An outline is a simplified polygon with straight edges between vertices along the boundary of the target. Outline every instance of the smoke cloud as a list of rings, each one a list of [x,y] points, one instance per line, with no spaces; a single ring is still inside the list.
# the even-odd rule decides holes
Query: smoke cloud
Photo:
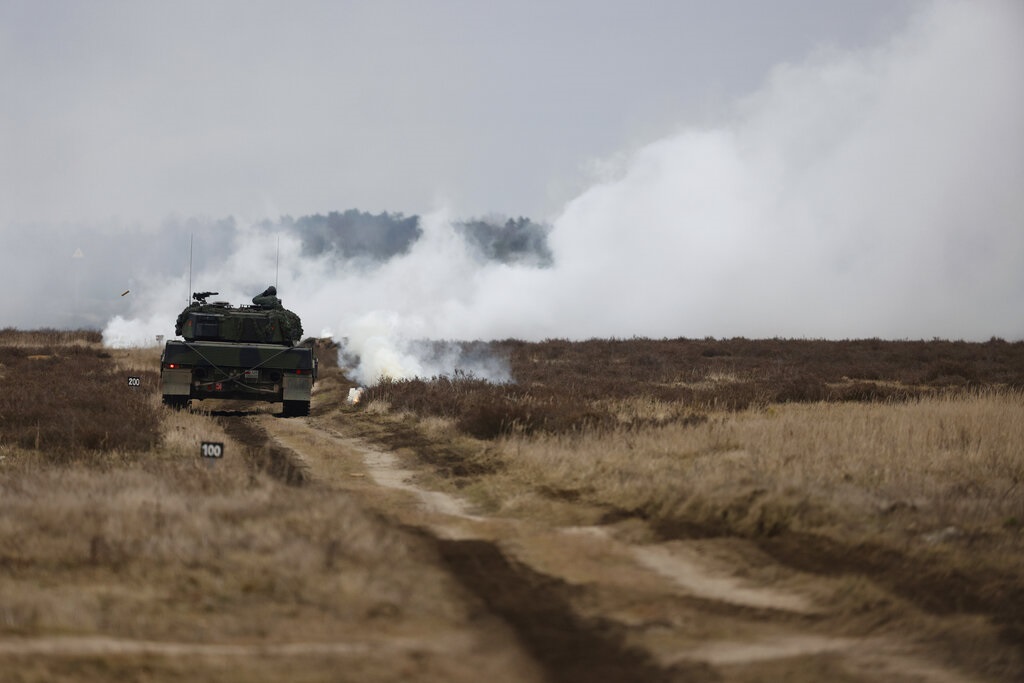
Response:
[[[496,282],[483,289],[488,311],[503,310],[509,321],[532,320],[535,335],[653,335],[982,338],[991,335],[1021,336],[1020,296],[1024,290],[1024,234],[1024,130],[1024,11],[1018,3],[936,4],[890,43],[862,53],[819,53],[800,65],[779,65],[763,87],[740,103],[729,123],[703,130],[686,130],[636,151],[609,178],[572,201],[555,221],[551,238],[557,269],[506,289]],[[513,333],[512,326],[502,325],[497,334]],[[538,304],[552,315],[536,315]]]
[[[757,90],[734,104],[716,125],[680,127],[675,133],[603,163],[601,177],[550,219],[543,260],[481,258],[481,248],[465,238],[466,221],[443,207],[419,220],[420,235],[406,248],[370,265],[310,251],[293,231],[235,219],[222,243],[206,244],[191,289],[220,291],[222,299],[244,303],[267,286],[279,266],[278,290],[285,305],[301,315],[307,335],[334,335],[365,384],[379,377],[446,374],[461,370],[503,381],[508,375],[453,341],[442,352],[421,340],[523,339],[613,337],[745,337],[1024,338],[1024,191],[1024,7],[1015,2],[939,2],[925,5],[900,32],[881,45],[857,51],[821,50],[799,63],[779,64]],[[171,335],[188,286],[184,275],[145,279],[140,275],[111,292],[131,287],[130,303],[105,326],[104,337],[112,345],[152,343],[157,334]]]

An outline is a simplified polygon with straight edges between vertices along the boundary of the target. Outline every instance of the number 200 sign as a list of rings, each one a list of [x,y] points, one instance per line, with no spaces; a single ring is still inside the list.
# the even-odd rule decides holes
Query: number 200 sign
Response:
[[[201,456],[205,458],[223,458],[223,444],[219,442],[201,442]]]

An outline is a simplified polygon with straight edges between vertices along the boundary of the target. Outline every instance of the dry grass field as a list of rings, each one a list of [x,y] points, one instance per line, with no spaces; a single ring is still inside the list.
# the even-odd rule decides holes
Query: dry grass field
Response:
[[[332,363],[331,345],[321,347],[322,372],[309,418],[281,420],[263,406],[201,404],[181,413],[159,406],[156,350],[104,350],[93,333],[1,330],[0,340],[0,681],[313,681],[634,680],[638,681],[873,680],[912,681],[1019,680],[1024,673],[1024,573],[1024,343],[686,340],[498,342],[488,349],[509,359],[514,382],[492,386],[469,377],[381,383],[347,406],[348,379]],[[223,441],[227,457],[214,462],[197,457],[201,440]]]
[[[987,614],[1006,645],[1024,644],[1024,344],[994,339],[986,343],[853,341],[739,340],[643,340],[525,343],[508,341],[491,345],[491,351],[508,358],[514,382],[495,386],[470,377],[381,383],[362,394],[363,411],[415,416],[419,431],[464,446],[460,449],[422,448],[421,459],[433,463],[437,478],[493,514],[561,520],[565,524],[606,524],[639,519],[656,539],[743,538],[784,566],[829,576],[866,577],[931,614]]]
[[[448,425],[452,434],[491,439],[481,477],[472,478],[472,458],[445,472],[494,509],[522,499],[522,493],[606,505],[613,515],[634,515],[653,523],[666,535],[735,535],[765,539],[811,532],[847,548],[871,543],[894,549],[958,555],[967,563],[985,560],[1012,574],[1020,557],[1024,511],[1024,343],[888,342],[877,340],[841,341],[649,340],[526,343],[509,341],[493,344],[491,351],[508,357],[515,382],[498,386],[470,378],[384,382],[363,392],[363,409],[407,412]]]
[[[23,337],[7,332],[0,339],[0,670],[0,681],[160,680],[229,681],[327,680],[343,661],[347,680],[400,680],[408,677],[418,661],[417,633],[447,632],[462,616],[444,572],[417,559],[419,543],[345,497],[281,476],[271,449],[234,440],[220,419],[206,412],[173,412],[160,406],[153,350],[107,351],[90,335],[28,333]],[[202,462],[197,450],[203,440],[225,443],[224,459]],[[459,661],[425,674],[424,680],[458,680]],[[128,375],[143,377],[141,389],[127,387]]]
[[[471,353],[488,353],[507,362],[514,382],[498,386],[468,377],[383,382],[363,393],[363,402],[383,401],[393,409],[454,419],[462,430],[482,439],[515,432],[574,432],[592,428],[640,427],[698,420],[712,412],[735,411],[781,403],[894,402],[982,387],[1024,388],[1024,342],[1010,343],[994,338],[987,343],[861,340],[847,341],[799,340],[749,340],[743,338],[724,340],[592,340],[578,343],[555,339],[539,343],[512,341],[466,345]],[[658,407],[654,410],[633,411],[622,399]]]

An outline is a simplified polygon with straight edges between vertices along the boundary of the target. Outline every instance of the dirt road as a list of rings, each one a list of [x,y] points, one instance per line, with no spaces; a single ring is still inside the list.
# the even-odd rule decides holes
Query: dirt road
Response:
[[[351,496],[389,522],[423,539],[438,565],[454,578],[476,617],[465,626],[464,642],[488,643],[488,656],[501,656],[514,680],[589,681],[746,681],[762,680],[917,681],[940,683],[986,679],[950,665],[939,636],[959,627],[958,618],[894,618],[914,610],[870,582],[795,571],[779,564],[746,540],[730,538],[661,541],[638,519],[610,520],[608,524],[559,526],[528,519],[487,516],[456,495],[426,487],[430,466],[347,434],[339,423],[317,418],[284,420],[265,413],[235,420],[234,433],[252,443],[266,437],[281,475]],[[452,648],[450,657],[464,657],[473,647]],[[444,656],[442,645],[432,648],[439,658]]]

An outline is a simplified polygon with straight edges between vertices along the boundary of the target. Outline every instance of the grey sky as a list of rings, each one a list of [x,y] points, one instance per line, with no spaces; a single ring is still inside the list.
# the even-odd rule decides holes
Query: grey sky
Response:
[[[680,127],[715,120],[740,96],[755,89],[773,66],[831,48],[855,48],[876,41],[902,23],[915,4],[894,0],[660,1],[538,1],[172,2],[0,0],[0,225],[63,222],[157,224],[169,215],[262,218],[354,208],[422,213],[445,203],[462,216],[492,212],[547,218],[589,184],[592,163],[659,138]]]
[[[199,245],[192,284],[243,303],[278,275],[285,304],[296,305],[311,333],[328,329],[395,359],[402,339],[684,336],[1024,338],[1024,194],[1024,4],[1017,0],[842,0],[470,2],[0,2],[0,270],[19,289],[0,303],[0,325],[102,325],[111,343],[151,342],[176,317],[189,288],[183,256],[191,233]],[[369,272],[304,255],[294,239],[260,220],[349,209],[422,214],[424,235],[409,251]],[[452,230],[452,221],[492,212],[550,221],[551,268],[479,262]]]

